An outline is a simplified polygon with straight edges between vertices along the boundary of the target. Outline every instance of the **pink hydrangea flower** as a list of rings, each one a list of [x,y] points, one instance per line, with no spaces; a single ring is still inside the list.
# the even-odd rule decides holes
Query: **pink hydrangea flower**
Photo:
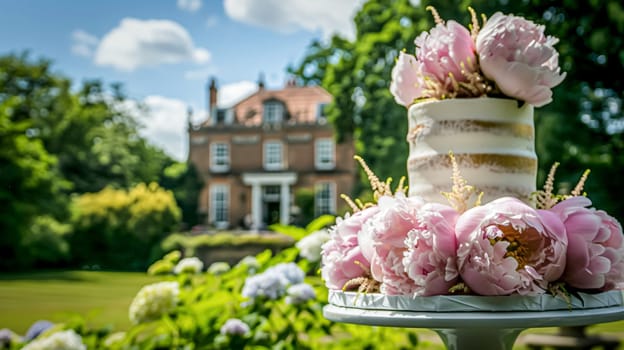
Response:
[[[416,289],[416,285],[408,276],[402,261],[407,248],[405,241],[410,230],[418,227],[416,212],[425,203],[418,197],[407,197],[400,192],[393,196],[383,196],[378,200],[379,212],[372,217],[363,225],[359,235],[363,254],[371,262],[371,273],[373,278],[381,283],[380,289],[382,293],[392,295],[412,295]]]
[[[502,197],[485,205],[469,209],[460,216],[456,225],[456,233],[458,241],[458,269],[462,278],[472,291],[482,295],[508,295],[516,292],[522,295],[535,295],[544,293],[549,283],[558,280],[565,270],[567,241],[564,225],[554,213],[542,210],[535,210],[516,198]]]
[[[457,242],[455,235],[455,225],[458,215],[456,210],[448,206],[436,203],[427,203],[417,211],[417,227],[409,231],[406,243],[408,248],[403,261],[408,276],[414,281],[416,286],[414,294],[420,296],[442,295],[447,294],[450,288],[457,283],[458,276],[456,256]]]
[[[447,92],[454,91],[454,84],[451,76],[458,82],[466,81],[465,75],[462,71],[469,73],[475,72],[478,68],[474,42],[469,31],[465,27],[453,20],[449,20],[444,24],[438,24],[428,32],[422,32],[415,40],[417,60],[422,63],[422,70],[423,74],[436,80],[443,89],[442,93]],[[439,98],[443,96],[431,96]]]
[[[592,203],[588,198],[579,196],[567,199],[554,206],[551,210],[561,218],[566,228],[568,240],[567,259],[567,265],[563,277],[564,282],[579,289],[595,289],[608,290],[616,288],[624,288],[624,237],[622,233],[622,227],[618,221],[603,211],[589,208]]]
[[[415,99],[422,97],[423,94],[422,67],[421,63],[417,61],[414,56],[401,51],[395,65],[392,70],[391,79],[390,90],[396,102],[406,107],[409,107]]]
[[[537,107],[542,106],[552,101],[552,88],[562,82],[566,74],[561,74],[558,64],[558,53],[553,46],[559,41],[555,37],[544,35],[544,27],[523,18],[497,12],[488,20],[479,33],[476,40],[476,49],[479,55],[481,69],[486,77],[494,81],[498,87],[505,95],[524,101]]]
[[[338,218],[335,226],[330,229],[330,240],[323,244],[321,254],[322,260],[321,275],[329,289],[342,289],[346,282],[354,278],[365,276],[370,268],[369,260],[362,254],[362,250],[358,243],[358,233],[365,222],[379,211],[378,206],[372,206],[351,215],[347,215],[344,219]]]

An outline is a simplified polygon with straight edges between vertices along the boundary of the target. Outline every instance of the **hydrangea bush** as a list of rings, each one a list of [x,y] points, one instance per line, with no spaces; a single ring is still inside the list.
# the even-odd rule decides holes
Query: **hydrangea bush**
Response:
[[[226,271],[176,274],[172,268],[182,260],[179,252],[172,252],[154,264],[161,266],[166,262],[172,263],[168,273],[160,271],[163,281],[145,286],[140,289],[128,309],[133,325],[130,329],[116,330],[110,327],[92,329],[84,319],[78,317],[61,324],[40,323],[45,329],[30,340],[4,338],[12,344],[11,350],[28,346],[32,349],[58,349],[48,344],[66,339],[63,349],[304,349],[346,349],[383,348],[385,344],[396,344],[398,348],[431,348],[427,342],[418,343],[415,330],[377,329],[365,326],[333,323],[322,316],[322,308],[326,304],[328,292],[319,275],[320,248],[311,248],[310,242],[319,242],[320,230],[330,222],[328,217],[323,217],[296,236],[305,243],[284,250],[275,255],[268,250],[256,256],[246,257]],[[283,230],[292,233],[301,229],[283,226]]]

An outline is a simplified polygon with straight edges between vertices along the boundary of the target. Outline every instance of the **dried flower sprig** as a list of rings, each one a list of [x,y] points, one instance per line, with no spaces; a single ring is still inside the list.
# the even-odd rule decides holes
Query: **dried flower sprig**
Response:
[[[394,192],[391,189],[392,178],[388,178],[385,182],[380,181],[379,179],[360,156],[355,155],[354,160],[358,161],[367,175],[370,184],[373,191],[373,197],[374,203],[369,202],[365,203],[358,199],[353,200],[348,196],[342,193],[341,198],[346,201],[354,213],[374,205],[381,196],[392,196],[400,192],[406,195],[408,188],[405,184],[406,179],[404,176],[400,178],[398,185]]]
[[[468,185],[467,181],[461,175],[458,164],[452,151],[448,151],[452,166],[452,175],[451,177],[453,184],[451,192],[443,192],[441,193],[448,201],[451,206],[461,214],[468,209],[468,201],[475,193],[477,196],[474,206],[479,206],[484,193],[482,192],[477,193],[475,186]]]
[[[549,209],[564,199],[576,196],[585,195],[583,191],[584,186],[590,173],[589,169],[585,170],[574,189],[567,195],[558,195],[554,194],[554,190],[555,174],[557,169],[560,164],[559,162],[555,162],[551,168],[548,175],[543,189],[532,194],[535,203],[535,207],[539,209]]]
[[[437,24],[444,24],[444,22],[435,7],[431,6],[428,6],[424,9],[431,12],[433,17],[434,17],[434,22]]]
[[[574,189],[571,193],[571,196],[579,196],[584,193],[583,192],[583,188],[588,177],[590,173],[590,169],[586,169]]]
[[[371,273],[369,268],[368,268],[358,261],[354,262],[365,272],[364,276],[354,278],[347,281],[342,288],[343,291],[354,290],[357,288],[357,293],[375,293],[380,291],[380,283],[371,277]]]
[[[555,174],[557,169],[560,164],[559,162],[555,162],[552,166],[550,170],[543,188],[543,190],[537,191],[533,194],[535,200],[535,204],[536,208],[541,209],[549,209],[553,207],[558,201],[554,193],[553,195]]]

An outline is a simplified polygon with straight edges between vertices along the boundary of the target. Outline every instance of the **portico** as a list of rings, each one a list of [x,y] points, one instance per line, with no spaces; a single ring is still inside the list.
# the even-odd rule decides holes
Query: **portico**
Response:
[[[267,194],[262,191],[269,186],[272,188],[279,186],[279,222],[282,224],[288,224],[290,215],[291,197],[290,186],[297,182],[297,175],[293,172],[280,172],[278,173],[244,173],[242,176],[243,184],[252,186],[251,205],[252,227],[257,229],[263,226],[267,223],[264,219],[265,214],[271,215],[264,212],[265,202]]]

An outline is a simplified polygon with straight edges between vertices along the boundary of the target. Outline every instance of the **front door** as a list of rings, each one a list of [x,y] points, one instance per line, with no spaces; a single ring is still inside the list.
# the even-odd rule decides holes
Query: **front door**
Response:
[[[263,219],[263,221],[269,225],[277,223],[281,222],[280,221],[280,202],[266,202],[265,205],[265,215]]]
[[[263,221],[267,226],[273,224],[280,222],[280,192],[281,194],[280,186],[272,185],[268,185],[263,187]]]

